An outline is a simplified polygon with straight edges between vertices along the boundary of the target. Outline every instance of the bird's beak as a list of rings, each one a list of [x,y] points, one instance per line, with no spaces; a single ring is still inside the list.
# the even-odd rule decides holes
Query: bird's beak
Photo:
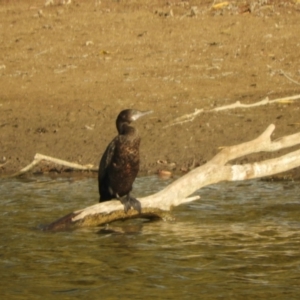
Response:
[[[153,113],[153,111],[151,110],[149,111],[135,111],[132,115],[131,117],[132,121],[135,121],[141,117],[142,117],[149,114]]]

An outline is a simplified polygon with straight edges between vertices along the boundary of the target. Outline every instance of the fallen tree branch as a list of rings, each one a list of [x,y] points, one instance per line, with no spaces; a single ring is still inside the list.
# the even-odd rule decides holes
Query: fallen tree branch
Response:
[[[260,106],[269,104],[278,103],[291,103],[291,101],[295,100],[300,99],[300,95],[295,95],[295,96],[280,98],[272,100],[268,100],[270,99],[267,97],[264,99],[260,101],[250,104],[243,104],[238,101],[232,104],[224,106],[214,108],[214,109],[209,110],[209,112],[217,111],[221,111],[226,110],[238,108],[248,108]]]
[[[150,217],[165,218],[168,212],[174,206],[198,199],[198,197],[186,198],[191,194],[205,186],[223,181],[233,181],[250,179],[273,175],[300,166],[300,150],[294,151],[280,157],[250,164],[240,165],[227,165],[229,161],[251,153],[275,151],[300,144],[300,133],[295,134],[283,137],[272,142],[270,137],[276,127],[272,123],[260,136],[251,141],[237,145],[223,148],[212,160],[188,173],[172,183],[160,192],[143,198],[137,198],[141,202],[142,210],[141,214],[132,209],[126,214],[120,201],[110,201],[97,204],[74,212],[56,221],[45,227],[45,230],[57,230],[75,228],[85,226],[96,226],[120,219],[125,219],[137,217]]]
[[[35,153],[34,159],[31,163],[22,169],[20,171],[6,177],[17,177],[22,175],[26,173],[31,170],[42,161],[46,161],[51,162],[55,164],[64,166],[72,169],[83,170],[93,170],[93,165],[90,164],[86,165],[81,165],[76,163],[72,163],[67,161],[55,158],[37,153],[36,155]]]
[[[96,204],[80,210],[71,213],[57,220],[43,228],[44,231],[49,231],[68,230],[83,227],[94,227],[109,223],[118,220],[138,218],[173,220],[168,208],[158,204],[159,198],[153,199],[148,199],[144,198],[138,200],[142,202],[142,213],[140,214],[136,211],[132,209],[125,213],[123,204],[118,200],[113,200]],[[180,204],[194,201],[201,198],[199,195],[180,200]]]
[[[213,108],[214,109],[207,110],[199,109],[195,109],[195,112],[190,114],[186,114],[182,116],[175,119],[171,124],[164,126],[164,128],[170,127],[176,125],[182,124],[184,123],[193,121],[197,115],[199,115],[204,112],[215,112],[233,109],[240,108],[249,108],[266,105],[268,104],[279,103],[290,103],[296,100],[300,99],[300,95],[296,95],[288,97],[287,97],[271,100],[270,101],[268,97],[260,101],[254,103],[248,104],[243,104],[239,101],[236,102],[231,104]]]

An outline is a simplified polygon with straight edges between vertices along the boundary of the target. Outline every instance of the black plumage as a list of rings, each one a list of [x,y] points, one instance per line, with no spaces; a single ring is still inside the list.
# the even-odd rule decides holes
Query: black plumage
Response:
[[[141,139],[137,130],[130,123],[145,115],[150,113],[153,111],[148,111],[144,112],[127,108],[126,110],[121,111],[116,120],[116,124],[118,132],[118,136],[113,139],[107,147],[101,159],[99,167],[98,179],[100,198],[99,202],[108,201],[112,199],[119,199],[124,205],[125,213],[132,207],[141,213],[141,206],[139,201],[131,196],[130,195],[133,183],[139,171],[139,148]]]

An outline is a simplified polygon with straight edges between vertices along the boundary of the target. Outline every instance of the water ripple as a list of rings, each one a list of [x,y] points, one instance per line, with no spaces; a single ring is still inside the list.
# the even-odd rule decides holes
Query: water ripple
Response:
[[[50,222],[73,210],[98,202],[97,179],[78,180],[70,178],[53,179],[45,177],[41,178],[2,180],[0,187],[1,199],[0,255],[2,276],[0,290],[4,299],[39,298],[55,299],[59,295],[63,300],[72,297],[98,298],[100,294],[103,299],[131,298],[136,299],[157,297],[161,299],[215,299],[266,298],[287,299],[299,299],[300,257],[299,247],[300,239],[300,204],[298,183],[275,183],[256,181],[237,183],[223,183],[204,188],[195,193],[201,195],[201,200],[174,208],[175,222],[147,222],[136,220],[111,224],[105,234],[98,228],[86,228],[71,232],[45,233],[36,229],[39,224]],[[163,181],[153,176],[136,179],[133,194],[144,196],[158,191],[174,179]]]

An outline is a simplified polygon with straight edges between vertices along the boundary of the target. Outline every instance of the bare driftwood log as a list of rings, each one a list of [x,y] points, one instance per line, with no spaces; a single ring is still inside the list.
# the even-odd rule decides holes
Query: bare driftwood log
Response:
[[[275,151],[300,144],[300,133],[287,136],[271,141],[271,135],[275,128],[272,123],[261,135],[254,140],[237,145],[223,148],[214,158],[205,164],[195,169],[178,179],[161,191],[155,194],[143,198],[139,198],[142,208],[141,214],[132,209],[126,214],[120,201],[110,201],[97,204],[71,213],[45,227],[44,230],[59,230],[87,226],[96,226],[117,220],[137,217],[158,218],[164,218],[168,216],[167,212],[174,206],[198,199],[199,197],[186,198],[199,189],[205,186],[223,181],[237,181],[263,177],[286,171],[294,168],[300,166],[300,149],[277,158],[243,165],[232,165],[226,164],[231,160],[250,154],[264,151],[269,152]]]

